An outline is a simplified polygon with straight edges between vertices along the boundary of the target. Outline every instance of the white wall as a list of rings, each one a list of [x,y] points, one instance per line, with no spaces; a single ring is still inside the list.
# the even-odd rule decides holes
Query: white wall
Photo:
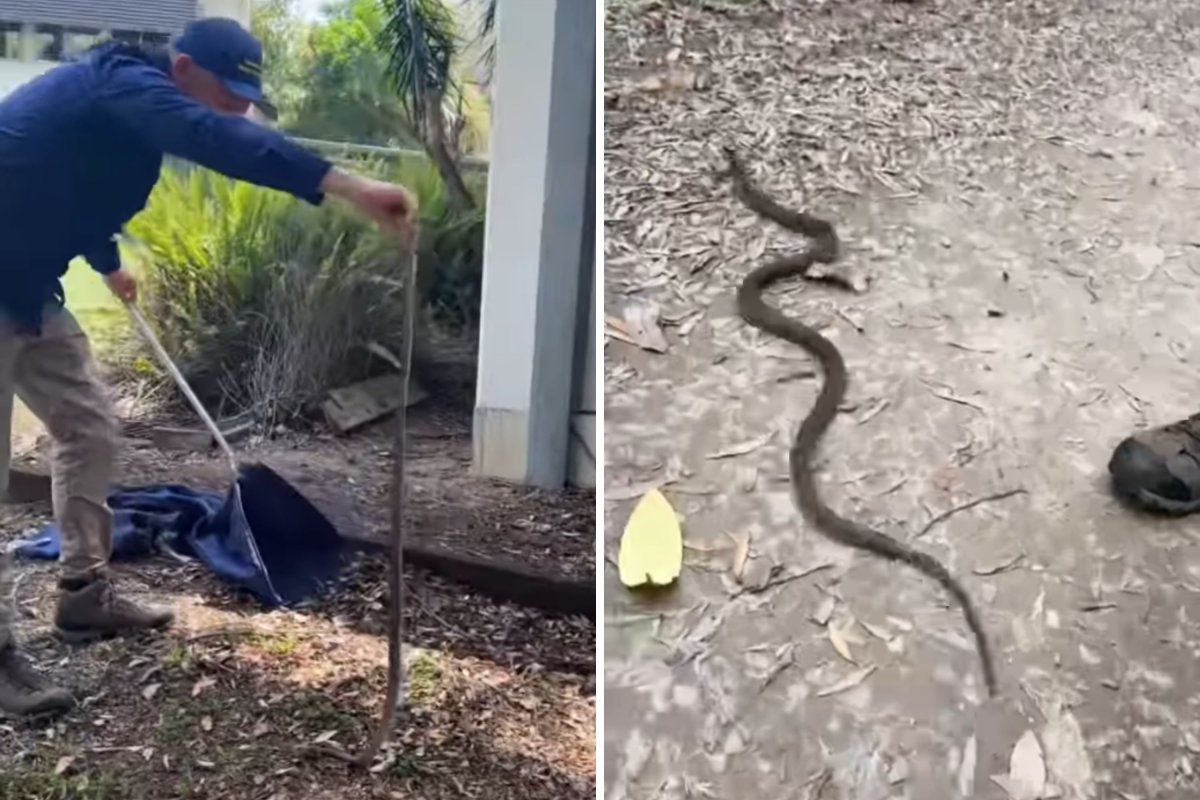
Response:
[[[594,91],[595,5],[581,0],[542,0],[538,2],[501,2],[497,22],[497,58],[494,85],[477,392],[474,431],[474,468],[481,474],[546,487],[560,487],[568,481],[594,485],[594,467],[588,471],[582,448],[595,453],[594,403],[581,396],[595,387],[583,373],[596,363],[586,359],[593,345],[581,320],[594,308],[594,297],[582,283],[594,280],[594,214],[589,210],[594,199]]]
[[[238,20],[243,26],[250,27],[252,0],[200,0],[199,4],[200,10],[200,16],[209,17],[220,16]]]

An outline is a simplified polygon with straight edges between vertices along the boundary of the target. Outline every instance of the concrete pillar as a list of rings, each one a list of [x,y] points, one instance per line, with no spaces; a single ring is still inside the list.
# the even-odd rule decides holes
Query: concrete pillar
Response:
[[[474,427],[474,467],[478,473],[545,487],[561,487],[567,480],[581,263],[591,159],[595,76],[595,2],[584,0],[549,0],[518,2],[500,2],[496,28],[497,42],[477,394]]]
[[[595,206],[595,106],[593,101],[590,132],[589,167],[585,192],[584,225],[580,255],[580,282],[578,294],[574,386],[571,410],[571,442],[568,481],[572,486],[594,488],[596,484],[597,437],[596,432],[596,354],[595,277],[596,269]]]

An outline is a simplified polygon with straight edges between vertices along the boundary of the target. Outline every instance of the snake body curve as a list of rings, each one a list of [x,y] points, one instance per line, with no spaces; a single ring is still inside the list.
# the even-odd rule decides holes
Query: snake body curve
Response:
[[[821,364],[825,379],[814,406],[801,424],[790,449],[789,466],[796,504],[806,521],[831,540],[912,567],[938,582],[960,605],[967,624],[974,637],[989,695],[997,693],[996,676],[989,642],[969,593],[938,559],[837,513],[823,500],[817,488],[812,463],[819,442],[837,414],[847,387],[847,369],[838,348],[819,332],[764,302],[764,290],[787,277],[804,277],[814,263],[832,263],[838,256],[839,242],[832,224],[809,214],[788,209],[775,202],[754,185],[737,153],[728,148],[724,149],[736,197],[752,211],[790,231],[802,234],[813,243],[801,253],[776,259],[753,269],[742,281],[737,292],[738,314],[751,326],[803,348]]]

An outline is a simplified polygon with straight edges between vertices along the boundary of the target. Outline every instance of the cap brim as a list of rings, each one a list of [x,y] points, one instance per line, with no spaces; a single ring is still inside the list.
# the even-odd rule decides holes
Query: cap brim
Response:
[[[228,89],[234,94],[249,101],[271,120],[277,119],[278,113],[276,106],[268,100],[259,88],[247,83],[226,80],[224,82]]]

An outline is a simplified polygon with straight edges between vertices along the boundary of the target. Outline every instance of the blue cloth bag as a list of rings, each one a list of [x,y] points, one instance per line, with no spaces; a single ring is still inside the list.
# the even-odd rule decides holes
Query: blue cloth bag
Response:
[[[291,606],[310,598],[338,576],[344,541],[325,517],[279,476],[263,465],[245,467],[227,496],[174,484],[119,489],[110,495],[109,504],[114,513],[113,560],[135,560],[166,550],[200,560],[216,575],[253,593],[265,606]],[[61,551],[60,530],[53,522],[33,537],[18,543],[14,551],[18,557],[57,560]]]

